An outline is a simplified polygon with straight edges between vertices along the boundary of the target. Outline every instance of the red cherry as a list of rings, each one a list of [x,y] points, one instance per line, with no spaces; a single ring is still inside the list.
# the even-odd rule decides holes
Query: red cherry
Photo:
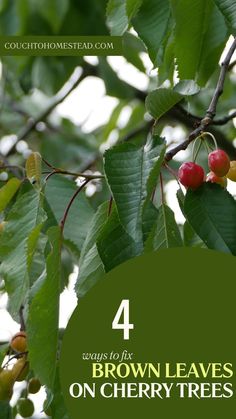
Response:
[[[180,183],[186,187],[186,188],[190,188],[195,189],[201,186],[204,181],[204,172],[203,168],[199,165],[193,162],[186,162],[188,163],[183,163],[180,167],[178,172],[178,176]]]
[[[225,177],[221,177],[217,176],[214,172],[210,172],[207,174],[206,181],[207,182],[216,183],[220,185],[224,188],[226,188],[227,184],[227,178]]]
[[[228,172],[230,168],[230,160],[228,156],[223,150],[219,149],[217,149],[209,154],[208,159],[208,163],[210,170],[214,172],[217,176],[221,177],[225,176]]]

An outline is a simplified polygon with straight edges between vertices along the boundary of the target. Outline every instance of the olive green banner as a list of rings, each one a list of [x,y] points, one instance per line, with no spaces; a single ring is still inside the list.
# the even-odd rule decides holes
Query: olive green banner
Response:
[[[86,55],[103,56],[116,56],[123,55],[122,41],[122,37],[114,36],[0,36],[0,56],[82,56]]]
[[[60,376],[63,395],[71,419],[84,419],[98,417],[105,419],[135,418],[188,419],[220,419],[233,417],[236,405],[236,392],[235,310],[235,256],[199,248],[177,248],[175,249],[163,249],[157,252],[142,255],[123,264],[112,270],[81,299],[71,319],[64,335],[60,363]]]

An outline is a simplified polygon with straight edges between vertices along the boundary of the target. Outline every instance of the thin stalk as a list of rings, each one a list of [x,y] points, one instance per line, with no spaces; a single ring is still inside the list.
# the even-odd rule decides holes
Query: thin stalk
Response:
[[[60,223],[61,231],[62,235],[63,233],[65,224],[71,207],[74,201],[78,195],[84,188],[86,185],[91,179],[86,179],[83,184],[76,190],[69,202],[67,206],[62,219]]]

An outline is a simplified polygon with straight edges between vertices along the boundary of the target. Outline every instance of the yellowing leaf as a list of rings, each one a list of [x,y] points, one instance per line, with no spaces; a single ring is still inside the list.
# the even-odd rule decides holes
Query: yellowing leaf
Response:
[[[11,178],[7,183],[7,184],[3,186],[0,190],[0,212],[2,212],[6,207],[13,197],[17,191],[21,184],[21,182],[19,179],[15,178]]]
[[[41,168],[42,160],[40,154],[36,152],[33,152],[28,158],[26,162],[26,175],[28,179],[32,182],[33,181],[37,181],[35,182],[40,183],[41,175]]]

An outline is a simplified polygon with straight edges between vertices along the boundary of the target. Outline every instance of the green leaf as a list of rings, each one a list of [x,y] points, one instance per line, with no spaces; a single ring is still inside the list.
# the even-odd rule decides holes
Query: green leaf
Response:
[[[177,191],[176,195],[177,197],[180,208],[184,216],[184,206],[185,196],[181,188],[180,187]]]
[[[56,0],[50,0],[50,3],[46,0],[29,0],[32,7],[33,11],[38,10],[41,15],[46,19],[52,28],[55,33],[57,33],[68,10],[69,6],[69,0],[62,0],[64,1]]]
[[[31,286],[35,283],[45,270],[45,251],[47,243],[47,236],[39,232],[41,234],[38,234],[37,226],[33,231],[28,240],[28,267],[30,286]],[[41,227],[39,224],[39,231]],[[30,243],[31,239],[33,241]]]
[[[32,264],[35,251],[36,247],[38,243],[39,238],[43,224],[44,223],[38,224],[30,233],[28,238],[27,249],[28,247],[27,258],[28,271],[30,271],[31,266]]]
[[[79,252],[81,249],[84,241],[94,212],[83,192],[82,192],[74,201],[70,209],[66,222],[64,230],[64,237],[67,242],[72,244]],[[48,203],[54,215],[57,222],[60,223],[66,208],[70,200],[77,188],[78,188],[74,182],[60,175],[54,175],[47,183],[45,190],[45,195]]]
[[[27,329],[29,356],[30,363],[35,375],[39,378],[43,385],[46,385],[49,389],[53,389],[56,370],[58,335],[59,306],[60,290],[60,268],[61,242],[61,231],[59,227],[52,227],[48,232],[48,236],[51,247],[51,251],[48,256],[46,262],[46,274],[42,281],[41,285],[34,293],[29,308],[29,313],[27,321]]]
[[[152,230],[153,226],[157,220],[159,212],[157,208],[153,205],[151,201],[150,201],[146,207],[143,213],[143,218],[142,222],[143,222],[142,228],[143,230],[143,242],[145,243],[149,235]]]
[[[125,33],[128,28],[130,21],[137,13],[143,1],[144,0],[109,0],[107,6],[106,14],[107,16],[107,24],[110,30],[111,35],[121,36]]]
[[[105,162],[104,164],[106,176],[116,204],[120,222],[124,229],[135,241],[142,241],[142,213],[145,206],[149,200],[156,183],[164,157],[165,149],[165,144],[161,138],[157,136],[149,141],[145,146],[140,147],[133,144],[126,143],[120,144],[109,150],[105,154]]]
[[[149,113],[156,119],[158,119],[175,105],[183,99],[183,96],[179,93],[173,90],[165,88],[159,88],[149,93],[146,99],[146,108]]]
[[[217,6],[223,15],[230,29],[232,29],[234,34],[236,33],[236,4],[235,0],[214,0]]]
[[[0,14],[3,10],[4,12],[5,7],[7,6],[8,0],[0,0]]]
[[[173,15],[176,23],[175,30],[175,53],[177,61],[179,75],[181,79],[196,79],[197,74],[201,61],[201,57],[205,47],[204,42],[210,19],[213,8],[213,1],[197,0],[192,0],[191,2],[188,0],[171,0]]]
[[[53,392],[53,399],[51,405],[50,403],[50,407],[52,411],[52,415],[53,419],[69,419],[69,418],[66,407],[64,401],[63,395],[61,389],[59,373],[59,366],[57,366],[56,375]]]
[[[2,363],[4,359],[9,348],[9,343],[5,343],[7,344],[0,342],[0,368],[2,365]]]
[[[71,57],[43,56],[39,56],[34,58],[27,70],[29,71],[28,77],[31,87],[37,88],[43,92],[48,96],[52,96],[58,92],[68,80],[75,67],[81,63],[80,57]]]
[[[75,287],[78,297],[83,297],[90,288],[104,275],[104,271],[103,267],[102,262],[98,253],[96,242],[103,227],[107,220],[108,216],[108,203],[104,202],[98,209],[93,218],[91,222],[90,227],[82,248],[79,263],[79,274],[78,281]]]
[[[158,78],[160,86],[165,80],[173,80],[174,78],[175,64],[175,60],[174,49],[175,43],[173,29],[173,23],[174,22],[170,21],[169,26],[169,28],[166,36],[163,42],[163,45],[158,54]]]
[[[2,212],[6,207],[14,196],[21,184],[21,182],[19,179],[15,178],[11,178],[7,183],[7,184],[3,186],[0,190],[0,212]]]
[[[36,226],[41,225],[45,219],[45,214],[41,205],[41,194],[31,189],[19,197],[6,218],[6,224],[1,235],[0,246],[0,257],[2,262],[0,270],[0,273],[5,281],[6,289],[9,296],[9,306],[8,308],[13,317],[17,319],[20,306],[26,301],[29,284],[28,271],[28,252],[33,252],[33,247],[30,251],[28,240],[29,236],[35,228]]]
[[[111,35],[115,36],[116,35],[123,35],[123,33],[127,30],[128,26],[128,19],[126,13],[126,2],[123,0],[109,0],[107,7],[107,24],[110,30],[111,34]]]
[[[197,234],[210,249],[213,249],[236,255],[236,237],[235,233],[236,229],[236,203],[231,195],[219,185],[206,183],[195,191],[188,190],[185,200],[184,207],[185,214],[189,223]]]
[[[145,250],[148,251],[158,250],[163,248],[182,247],[183,245],[182,239],[180,233],[179,228],[175,220],[175,217],[173,212],[167,205],[163,204],[159,209],[159,216],[147,241]]]
[[[4,401],[0,401],[0,419],[12,419],[12,408],[9,403],[10,402]]]
[[[141,71],[145,73],[146,73],[146,70],[142,60],[141,60],[140,56],[140,52],[146,51],[145,50],[144,46],[141,40],[135,36],[129,33],[126,33],[123,37],[123,46],[124,52],[123,54],[127,61],[134,65],[137,68]]]
[[[198,83],[203,87],[209,79],[218,68],[218,64],[228,38],[228,32],[226,24],[224,18],[217,8],[218,7],[214,6],[211,17],[208,23],[207,29],[204,40],[204,49],[203,47],[199,65],[197,79]]]
[[[119,102],[112,112],[110,116],[109,120],[105,126],[104,124],[101,134],[101,141],[103,142],[108,139],[110,134],[113,130],[117,128],[117,123],[121,113],[126,103],[126,101],[119,101]]]
[[[184,224],[183,229],[184,241],[184,245],[187,247],[205,247],[204,243],[203,242],[195,232],[187,220]]]
[[[136,15],[132,21],[134,28],[137,32],[139,36],[143,41],[147,48],[150,58],[155,65],[158,51],[164,38],[166,34],[167,29],[170,16],[170,8],[169,1],[163,0],[143,0],[142,4],[137,15]]]
[[[194,80],[182,80],[177,84],[175,85],[173,90],[179,93],[184,96],[189,96],[197,94],[200,90],[200,88]]]
[[[136,15],[140,8],[143,2],[143,0],[126,0],[126,12],[129,20],[130,20]]]
[[[106,90],[107,95],[117,97],[115,98],[124,99],[133,99],[134,97],[134,89],[127,83],[120,79],[119,78],[116,73],[108,63],[105,57],[99,57],[99,64],[98,69],[99,75],[103,80],[105,84]]]
[[[65,246],[63,249],[62,247],[61,260],[61,293],[64,289],[64,288],[68,286],[69,284],[70,275],[73,273],[74,269],[74,263],[75,263],[74,259],[69,251],[68,251]]]
[[[97,241],[97,245],[98,251],[104,265],[105,271],[107,272],[122,263],[132,258],[141,254],[143,249],[143,245],[139,242],[132,239],[127,233],[122,226],[119,220],[118,214],[116,208],[114,208],[102,230],[99,236]]]

